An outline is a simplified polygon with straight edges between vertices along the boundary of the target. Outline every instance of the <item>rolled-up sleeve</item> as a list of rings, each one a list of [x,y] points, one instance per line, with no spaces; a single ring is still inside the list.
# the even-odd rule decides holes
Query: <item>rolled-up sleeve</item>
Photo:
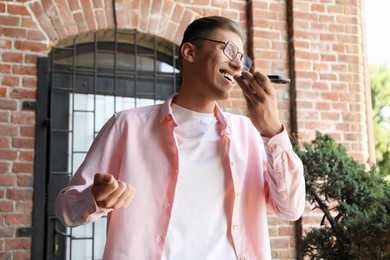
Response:
[[[56,200],[55,207],[55,212],[57,217],[64,225],[72,227],[89,223],[97,219],[111,210],[103,209],[97,206],[91,190],[95,174],[99,172],[104,173],[109,173],[115,176],[119,169],[121,161],[121,144],[118,138],[116,123],[116,115],[109,119],[99,132],[89,150],[85,159],[71,180],[68,186],[61,190]]]
[[[284,129],[281,133],[271,138],[267,138],[263,137],[266,155],[266,169],[264,173],[266,182],[265,185],[265,191],[267,200],[268,210],[282,218],[288,220],[296,220],[302,215],[305,207],[305,184],[302,161],[300,159],[293,150],[290,140],[286,131]]]

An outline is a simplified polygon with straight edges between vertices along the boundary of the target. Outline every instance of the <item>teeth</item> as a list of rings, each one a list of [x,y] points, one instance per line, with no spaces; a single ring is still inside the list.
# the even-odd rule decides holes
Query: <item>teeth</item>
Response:
[[[233,76],[229,74],[224,72],[225,73],[222,73],[223,76],[233,82],[234,82]]]

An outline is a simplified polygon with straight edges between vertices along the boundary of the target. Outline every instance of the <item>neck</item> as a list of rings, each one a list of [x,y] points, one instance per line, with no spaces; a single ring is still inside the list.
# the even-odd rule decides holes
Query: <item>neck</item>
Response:
[[[200,96],[195,93],[189,93],[186,91],[182,91],[182,88],[179,93],[174,97],[173,103],[174,103],[180,106],[197,112],[204,113],[213,113],[216,103],[214,100],[210,100],[205,97]]]

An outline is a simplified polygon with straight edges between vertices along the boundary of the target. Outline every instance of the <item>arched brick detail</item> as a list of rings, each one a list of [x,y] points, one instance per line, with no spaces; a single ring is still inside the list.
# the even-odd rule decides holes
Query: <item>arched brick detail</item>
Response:
[[[82,33],[92,31],[103,30],[115,27],[113,5],[112,0],[77,1],[53,0],[44,0],[42,1],[35,1],[30,3],[29,7],[32,17],[36,19],[41,29],[46,35],[51,44],[51,45],[55,44],[58,40]]]
[[[35,1],[28,4],[28,8],[31,16],[37,23],[37,27],[43,32],[50,46],[55,45],[60,40],[84,33],[102,30],[114,29],[115,25],[121,29],[136,29],[142,32],[158,36],[169,41],[179,44],[184,31],[188,24],[198,17],[210,15],[223,15],[239,22],[245,27],[240,20],[245,17],[246,7],[246,3],[226,3],[226,1],[214,1],[216,5],[210,6],[206,5],[210,1],[197,1],[197,4],[192,4],[188,1],[176,2],[172,0],[163,1],[159,0],[104,0],[82,1],[48,0]]]

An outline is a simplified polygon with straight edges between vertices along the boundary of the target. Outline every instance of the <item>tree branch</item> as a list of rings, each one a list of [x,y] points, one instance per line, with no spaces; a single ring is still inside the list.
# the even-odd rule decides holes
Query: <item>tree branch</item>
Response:
[[[327,206],[326,205],[322,200],[317,194],[316,192],[313,192],[314,196],[314,198],[316,202],[320,208],[324,213],[330,224],[331,224],[332,228],[335,228],[336,223],[332,216],[331,217],[330,211],[329,211]]]

